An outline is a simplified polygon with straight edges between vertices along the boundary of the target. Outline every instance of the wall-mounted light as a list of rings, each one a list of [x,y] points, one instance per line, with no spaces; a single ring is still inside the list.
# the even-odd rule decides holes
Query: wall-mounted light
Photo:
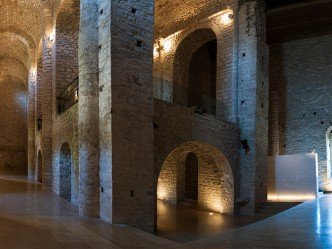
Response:
[[[37,78],[37,69],[36,68],[32,68],[30,71],[31,76],[31,80],[35,81]]]
[[[173,42],[171,38],[167,38],[163,40],[162,43],[162,47],[165,53],[167,53],[171,51],[173,44]]]
[[[233,12],[231,9],[228,9],[222,13],[221,16],[221,22],[226,25],[231,23],[233,20],[234,19]]]
[[[48,40],[49,38],[49,42],[53,42],[55,38],[55,30],[51,30],[53,31],[49,34]]]

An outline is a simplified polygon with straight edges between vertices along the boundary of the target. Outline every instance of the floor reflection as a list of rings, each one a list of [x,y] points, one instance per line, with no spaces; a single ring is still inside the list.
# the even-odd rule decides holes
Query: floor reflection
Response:
[[[183,205],[173,205],[162,201],[158,201],[158,236],[177,242],[182,243],[199,239],[216,234],[233,230],[255,222],[261,219],[260,217],[234,216],[222,215],[219,213],[214,213],[206,211],[198,210],[195,207]]]

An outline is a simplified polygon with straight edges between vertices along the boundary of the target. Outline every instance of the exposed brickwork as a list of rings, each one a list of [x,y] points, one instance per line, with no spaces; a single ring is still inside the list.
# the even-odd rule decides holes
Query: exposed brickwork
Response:
[[[267,186],[267,152],[268,146],[267,142],[268,138],[268,76],[268,48],[265,42],[265,28],[264,7],[261,1],[251,1],[243,4],[240,9],[239,14],[239,74],[238,93],[239,99],[238,108],[239,122],[241,129],[241,141],[247,141],[250,151],[241,148],[241,201],[249,203],[241,209],[241,213],[246,214],[253,215],[257,206],[266,200]]]
[[[309,153],[315,150],[319,157],[319,166],[320,188],[325,189],[330,189],[331,184],[331,180],[328,173],[326,158],[327,154],[326,137],[326,133],[332,122],[332,112],[331,97],[332,87],[331,83],[332,75],[332,50],[331,46],[332,40],[332,35],[319,37],[288,42],[271,46],[270,68],[271,72],[270,76],[271,86],[275,89],[279,89],[279,121],[273,118],[272,123],[279,122],[279,134],[280,154],[288,154]]]
[[[53,123],[52,135],[53,139],[52,142],[53,178],[52,183],[53,189],[56,193],[60,194],[61,176],[60,168],[61,150],[62,145],[67,143],[69,146],[71,154],[71,203],[78,205],[79,195],[79,175],[78,152],[78,107],[79,106],[75,105],[61,115],[57,116]]]
[[[198,114],[194,114],[193,109],[188,108],[178,105],[165,102],[159,100],[155,100],[155,106],[154,122],[159,128],[155,129],[154,138],[154,162],[156,179],[158,179],[161,168],[164,163],[168,164],[170,161],[165,159],[170,155],[172,151],[180,147],[184,143],[192,141],[201,141],[203,144],[206,143],[216,148],[219,152],[214,154],[224,154],[224,161],[228,160],[234,180],[234,199],[239,196],[239,176],[239,129],[235,124],[220,120],[208,115],[204,116]],[[199,153],[213,153],[203,146]],[[182,151],[188,153],[193,150],[196,151],[193,147],[187,149]],[[166,171],[175,165],[171,163],[170,167],[164,165],[163,167]],[[172,200],[175,201],[177,191],[174,191]],[[206,181],[211,175],[207,178],[201,177],[201,181]],[[235,212],[239,212],[235,204]],[[165,179],[172,179],[165,176]],[[183,161],[186,159],[182,157]]]
[[[28,93],[26,84],[20,80],[10,76],[0,78],[0,156],[0,173],[17,174],[27,174],[27,134],[27,97]]]
[[[101,0],[99,8],[99,29],[105,33],[99,32],[101,50],[99,54],[100,76],[100,106],[100,120],[101,182],[101,187],[104,191],[101,195],[101,216],[105,219],[110,220],[114,223],[122,223],[131,225],[147,231],[153,232],[155,228],[154,220],[155,212],[155,191],[154,180],[151,174],[153,170],[153,130],[152,123],[153,109],[152,86],[153,41],[154,3],[148,0],[142,0],[140,1],[111,1],[111,5]],[[111,32],[106,30],[112,23]]]

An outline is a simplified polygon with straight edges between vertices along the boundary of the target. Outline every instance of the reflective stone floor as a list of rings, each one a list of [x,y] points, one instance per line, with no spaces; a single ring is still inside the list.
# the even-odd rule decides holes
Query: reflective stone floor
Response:
[[[177,242],[183,243],[200,239],[223,232],[228,232],[233,230],[258,221],[265,218],[261,216],[257,217],[243,216],[233,216],[221,215],[220,213],[216,213],[200,210],[194,207],[185,205],[172,205],[162,201],[158,201],[158,236]]]
[[[77,209],[50,191],[41,190],[38,184],[28,181],[23,178],[4,176],[0,176],[0,249],[105,249],[119,248],[146,249],[176,248],[197,249],[222,248],[231,249],[252,249],[256,248],[277,249],[309,249],[313,248],[332,249],[332,195],[324,195],[313,201],[303,203],[287,211],[244,227],[230,231],[226,229],[222,232],[197,240],[181,244],[139,231],[130,227],[109,225],[97,219],[82,218],[77,215]]]

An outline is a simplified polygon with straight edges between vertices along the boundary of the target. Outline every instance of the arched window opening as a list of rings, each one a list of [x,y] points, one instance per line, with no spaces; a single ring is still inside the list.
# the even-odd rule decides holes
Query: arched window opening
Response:
[[[216,61],[217,45],[217,40],[212,40],[199,48],[193,55],[190,62],[189,69],[188,92],[188,107],[196,106],[201,108],[202,112],[212,115],[216,115],[216,69],[217,65]]]

